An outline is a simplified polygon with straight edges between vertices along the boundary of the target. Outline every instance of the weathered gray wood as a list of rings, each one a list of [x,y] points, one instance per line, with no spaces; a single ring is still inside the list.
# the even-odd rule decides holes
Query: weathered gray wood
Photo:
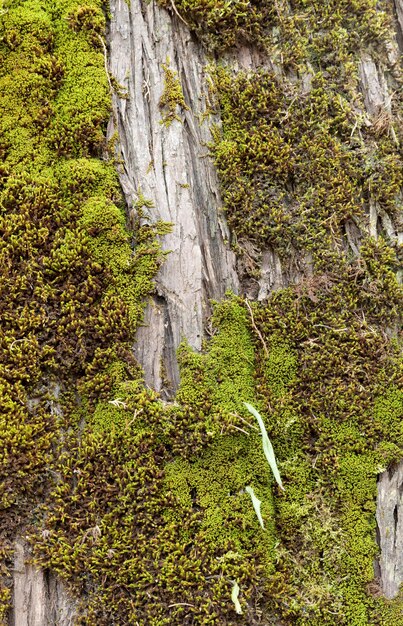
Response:
[[[403,0],[394,0],[395,10],[396,10],[397,22],[397,39],[400,49],[403,50]]]
[[[391,87],[388,83],[387,72],[380,62],[376,62],[368,53],[362,53],[359,67],[360,85],[365,104],[366,122],[368,126],[379,124],[384,124],[386,129],[397,142],[393,127],[392,105],[393,92]],[[382,229],[390,240],[397,242],[403,241],[403,225],[396,217],[394,221],[380,205],[370,196],[369,203],[368,233],[376,239]],[[399,55],[396,45],[389,44],[389,62],[397,63]]]
[[[13,596],[12,609],[9,620],[9,626],[73,626],[76,612],[76,603],[70,596],[62,582],[53,575],[37,569],[27,563],[28,551],[24,540],[18,539],[15,544],[13,580]]]
[[[146,310],[145,323],[137,335],[136,354],[144,369],[146,383],[158,390],[170,388],[173,392],[179,384],[175,350],[184,337],[196,350],[201,347],[203,327],[209,299],[221,298],[227,289],[238,290],[234,255],[223,242],[230,237],[219,210],[221,204],[217,176],[206,145],[211,139],[209,127],[211,120],[203,121],[202,116],[206,109],[206,59],[200,47],[195,43],[184,25],[155,4],[132,0],[130,5],[123,0],[111,0],[110,71],[127,92],[128,100],[114,95],[114,107],[123,166],[120,172],[120,179],[130,211],[134,215],[141,194],[155,206],[146,210],[151,222],[161,219],[173,223],[173,232],[163,238],[163,248],[170,251],[156,279],[156,295]],[[177,72],[189,110],[177,109],[179,120],[174,119],[169,127],[161,123],[163,113],[159,105],[164,89],[165,74],[163,64]]]
[[[403,581],[403,461],[396,465],[391,467],[380,476],[378,483],[377,510],[376,516],[378,527],[379,544],[381,552],[379,560],[380,580],[383,593],[388,599],[396,596]]]
[[[390,110],[390,101],[388,97],[388,91],[384,75],[378,68],[376,63],[368,53],[362,53],[361,60],[359,66],[359,72],[360,76],[361,88],[368,113],[373,116],[377,115],[384,107]]]

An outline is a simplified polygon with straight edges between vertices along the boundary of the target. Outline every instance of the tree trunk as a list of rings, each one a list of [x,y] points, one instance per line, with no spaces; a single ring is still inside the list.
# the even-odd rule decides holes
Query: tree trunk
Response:
[[[267,413],[274,411],[266,424],[275,449],[283,440],[283,450],[287,451],[287,438],[292,438],[291,431],[281,431],[280,423],[295,424],[295,430],[303,429],[295,414],[304,400],[302,395],[296,395],[291,403],[287,394],[293,392],[294,377],[290,375],[289,391],[276,392],[266,380],[266,369],[276,376],[273,364],[281,370],[288,358],[288,338],[279,357],[275,356],[280,325],[287,326],[287,300],[281,314],[284,321],[275,326],[266,315],[274,296],[281,298],[288,288],[293,290],[295,307],[315,307],[328,292],[332,279],[332,268],[327,272],[317,268],[313,247],[302,247],[294,236],[284,252],[275,234],[263,240],[252,234],[248,237],[239,225],[240,220],[231,210],[225,171],[217,151],[217,134],[211,128],[213,124],[221,128],[226,140],[236,142],[232,134],[225,135],[229,126],[227,101],[221,100],[212,86],[214,81],[211,58],[207,56],[206,47],[197,37],[203,29],[202,19],[199,27],[192,8],[187,11],[185,2],[161,2],[168,10],[155,2],[110,0],[110,22],[108,28],[108,65],[113,93],[112,97],[113,109],[107,132],[109,143],[114,148],[119,181],[125,197],[128,220],[133,233],[134,248],[136,249],[138,229],[160,222],[169,222],[172,226],[171,232],[159,237],[166,256],[155,278],[155,290],[148,296],[143,321],[137,330],[134,353],[144,372],[144,385],[158,392],[164,406],[171,407],[182,403],[187,407],[191,405],[190,401],[183,401],[184,393],[181,389],[181,378],[178,350],[184,341],[203,358],[206,353],[206,340],[213,334],[213,346],[216,330],[211,323],[212,301],[223,301],[227,291],[240,295],[243,300],[256,355],[254,365],[257,384],[256,401]],[[361,469],[358,462],[351,472],[348,463],[359,457],[359,445],[350,440],[347,426],[340,420],[340,428],[347,427],[340,446],[353,450],[345,464],[325,449],[315,445],[327,426],[326,419],[320,427],[316,426],[317,415],[305,411],[307,426],[298,444],[309,459],[310,467],[314,469],[327,457],[326,463],[337,465],[339,475],[317,488],[308,485],[302,498],[292,482],[299,484],[308,480],[298,468],[287,469],[300,452],[297,446],[292,449],[292,457],[279,450],[280,469],[286,476],[286,495],[276,491],[275,508],[271,510],[273,536],[278,537],[278,555],[272,562],[282,562],[278,572],[268,569],[268,586],[256,575],[243,597],[241,584],[241,594],[243,617],[235,615],[236,602],[231,604],[232,574],[226,572],[228,590],[228,605],[223,613],[214,613],[211,623],[274,624],[310,623],[317,624],[386,624],[382,611],[391,610],[392,620],[401,613],[401,604],[389,605],[381,598],[393,599],[398,596],[400,586],[403,581],[403,462],[396,450],[402,444],[398,434],[391,436],[392,453],[388,449],[384,454],[386,467],[380,468],[377,483],[376,510],[374,493],[365,496],[364,500],[358,498],[363,523],[368,524],[367,539],[369,543],[368,552],[374,555],[374,571],[364,576],[359,592],[365,595],[364,587],[368,586],[368,605],[373,614],[361,608],[349,618],[352,600],[345,610],[346,583],[339,576],[337,555],[331,554],[331,564],[328,570],[324,564],[329,554],[343,546],[342,561],[348,561],[349,539],[339,539],[349,532],[341,523],[326,491],[330,492],[339,480],[346,480],[352,495],[364,479],[373,480],[374,470]],[[395,93],[401,88],[401,61],[403,22],[403,5],[401,0],[387,3],[388,11],[395,16],[393,24],[396,34],[395,39],[390,39],[388,33],[384,34],[384,51],[378,41],[374,44],[371,40],[361,47],[354,60],[358,73],[357,98],[353,100],[344,99],[341,108],[351,105],[358,126],[351,125],[347,133],[348,137],[360,136],[361,146],[358,150],[386,135],[395,146],[395,155],[390,150],[385,158],[385,163],[401,157],[401,104],[394,104]],[[52,558],[48,557],[50,569],[38,569],[26,563],[31,551],[19,535],[15,543],[13,583],[13,604],[8,620],[9,626],[68,626],[74,624],[79,612],[79,601],[85,603],[98,583],[80,581],[83,591],[79,599],[74,599],[72,594],[77,592],[70,574],[63,574],[74,591],[67,591],[67,587],[52,571]],[[349,214],[333,227],[339,230],[332,244],[338,255],[357,269],[356,282],[361,280],[359,270],[370,262],[361,255],[361,244],[369,237],[376,242],[385,241],[396,252],[403,243],[402,213],[402,191],[395,192],[393,205],[377,192],[376,186],[383,175],[381,166],[363,202],[363,212]],[[239,33],[234,26],[240,40],[235,47],[223,50],[221,45],[214,50],[214,58],[224,64],[232,81],[244,75],[260,77],[265,71],[274,77],[286,95],[291,117],[295,100],[303,102],[317,87],[312,85],[316,69],[302,73],[286,62],[278,51],[280,44],[272,49],[272,55],[240,28]],[[371,316],[369,299],[368,310],[360,309],[364,323],[361,337],[372,334],[383,338],[386,353],[391,354],[396,349],[388,346],[391,339],[401,338],[401,329],[395,315],[385,321],[385,328],[366,325],[366,315]],[[171,608],[181,604],[193,607],[187,595],[184,603],[179,583],[174,596],[166,607],[164,617],[172,624],[202,624],[201,609],[192,613],[182,613],[172,617]],[[284,199],[279,201],[283,209],[287,205],[280,228],[280,237],[287,238],[285,221],[296,196],[295,190],[297,183],[290,178],[283,183]],[[281,20],[304,12],[306,2],[274,3],[282,29],[284,25]],[[125,623],[146,625],[147,621],[135,621],[134,613],[124,613],[126,621],[107,607],[102,614],[103,623]],[[324,567],[323,588],[318,591],[314,582],[310,588],[309,558]],[[312,386],[321,386],[323,397],[332,394],[331,377],[322,372],[324,382],[312,380]],[[198,369],[186,361],[181,377],[192,376],[198,381],[205,380]],[[319,340],[312,334],[307,339],[301,331],[301,347],[305,342],[307,352]],[[331,317],[327,318],[319,313],[314,325],[329,329]],[[259,175],[269,177],[275,168],[268,156],[264,172],[259,169]],[[75,545],[78,552],[88,539],[89,526]],[[282,598],[271,601],[266,597],[276,592],[276,586],[285,590]],[[302,570],[301,594],[293,575],[294,563],[296,571]],[[226,554],[237,553],[238,548],[233,547],[214,556],[215,560],[224,559]],[[243,423],[251,417],[246,413],[236,423],[238,429],[250,428]],[[197,449],[190,462],[197,464],[197,458],[205,459],[203,450]],[[393,262],[393,272],[402,283],[402,268]],[[397,363],[392,378],[392,383],[398,387],[400,383]],[[341,344],[347,331],[344,327],[335,331]],[[193,505],[198,511],[207,506],[201,497]],[[248,530],[248,523],[237,508],[238,520]],[[376,518],[379,553],[374,554]],[[190,472],[186,477],[193,499],[196,486],[191,486]],[[333,79],[324,69],[326,90]],[[255,170],[251,176],[256,187],[261,183]],[[179,86],[180,90],[172,101],[170,91]],[[268,198],[272,192],[271,183],[264,188]],[[394,434],[399,429],[392,421],[389,425]],[[209,572],[206,580],[213,580],[218,574]],[[364,277],[363,292],[367,287],[371,279]],[[365,366],[359,385],[365,385]],[[288,496],[292,502],[287,510],[284,501]],[[112,401],[130,402],[114,395]],[[277,33],[275,25],[270,34],[276,40]],[[243,410],[242,404],[233,411],[236,415]],[[238,577],[249,581],[246,571]],[[335,445],[329,434],[329,450]],[[177,462],[170,457],[164,466]],[[256,478],[254,485],[263,488],[263,478],[261,485]],[[395,416],[402,407],[394,405]],[[92,612],[90,619],[102,620]],[[185,465],[190,454],[183,453]],[[218,387],[221,380],[217,374],[215,382]],[[251,122],[250,136],[256,131]],[[377,397],[375,391],[371,398],[375,404]],[[312,558],[306,544],[312,545]],[[223,616],[232,611],[227,622]],[[110,489],[111,498],[115,497],[112,485]],[[249,2],[245,11],[253,11]],[[340,378],[337,384],[349,384]],[[276,153],[272,161],[281,160]],[[379,446],[374,446],[374,459]],[[245,224],[249,224],[247,215],[245,210]],[[256,302],[252,309],[249,300]],[[332,609],[326,612],[327,602]],[[287,125],[287,111],[283,123]],[[245,176],[242,168],[238,176]],[[155,524],[162,524],[159,516]],[[333,158],[330,150],[327,159]],[[260,106],[256,95],[256,107]],[[317,165],[313,157],[313,169]],[[261,111],[262,119],[267,112]],[[231,341],[237,342],[236,334]],[[287,600],[289,592],[293,599]],[[284,525],[289,522],[289,531]],[[324,534],[320,536],[320,525]],[[94,534],[94,545],[98,541]],[[367,166],[371,167],[369,156]],[[365,180],[360,183],[364,189]],[[395,402],[401,402],[401,395]],[[144,616],[138,619],[152,619]],[[276,523],[277,512],[280,520]],[[372,131],[372,139],[367,138]],[[251,150],[259,150],[255,145]],[[289,159],[295,157],[290,152]],[[134,554],[137,546],[132,546]],[[150,604],[154,602],[150,594]],[[240,444],[232,443],[235,448]],[[245,493],[233,488],[238,493]]]
[[[75,611],[75,602],[59,579],[50,573],[39,570],[26,563],[26,559],[29,552],[25,543],[19,540],[15,544],[12,609],[9,620],[10,626],[45,626],[59,625],[70,626],[74,623]]]

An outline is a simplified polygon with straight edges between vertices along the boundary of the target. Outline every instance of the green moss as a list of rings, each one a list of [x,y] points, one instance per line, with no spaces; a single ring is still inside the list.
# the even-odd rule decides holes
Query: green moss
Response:
[[[243,240],[248,239],[260,246],[272,245],[283,255],[288,255],[292,249],[308,250],[313,254],[319,270],[322,262],[326,264],[339,230],[352,215],[361,216],[363,209],[363,192],[361,187],[362,165],[355,149],[349,149],[343,144],[346,128],[353,123],[353,115],[347,101],[342,101],[339,94],[328,89],[320,73],[313,78],[313,88],[296,107],[296,96],[290,88],[289,94],[273,74],[263,71],[248,75],[242,73],[233,79],[224,69],[218,69],[215,76],[217,95],[223,121],[222,132],[214,131],[213,151],[220,174],[226,211],[229,223],[237,235],[240,252]]]
[[[306,67],[307,55],[317,64],[331,71],[337,61],[349,62],[351,53],[367,44],[379,43],[388,36],[391,20],[390,7],[386,1],[378,2],[374,0],[334,0],[324,3],[319,0],[297,0],[292,3],[255,0],[248,2],[237,0],[230,2],[222,0],[176,0],[174,9],[168,0],[159,0],[160,5],[180,16],[195,33],[209,51],[222,52],[229,48],[247,44],[258,47],[269,52],[272,59],[292,68]],[[335,79],[336,75],[333,70],[330,76]]]
[[[54,3],[12,2],[2,20],[0,85],[2,110],[0,149],[1,312],[4,323],[0,335],[4,369],[0,379],[2,472],[7,476],[0,493],[5,514],[0,519],[6,565],[13,535],[48,489],[48,469],[61,477],[47,501],[46,516],[32,536],[38,563],[60,574],[84,601],[78,623],[87,624],[252,624],[258,619],[300,625],[390,626],[401,619],[401,598],[389,603],[372,595],[373,561],[376,556],[375,523],[376,477],[388,463],[402,459],[401,345],[388,337],[399,332],[402,290],[395,276],[399,268],[398,248],[385,234],[375,240],[363,235],[357,259],[345,243],[347,222],[365,223],[369,196],[395,219],[401,180],[401,156],[397,147],[401,131],[380,113],[368,127],[356,111],[362,99],[358,91],[357,52],[371,44],[386,64],[388,16],[374,0],[297,0],[293,3],[175,2],[176,10],[214,51],[240,43],[256,43],[286,68],[290,81],[266,69],[234,76],[220,67],[213,74],[212,98],[222,117],[222,129],[214,128],[212,150],[220,173],[225,210],[241,256],[250,255],[244,278],[257,279],[254,260],[267,246],[275,249],[286,264],[292,256],[312,259],[308,275],[296,286],[274,292],[266,303],[245,309],[242,300],[231,298],[216,307],[213,320],[216,332],[200,355],[184,344],[179,351],[182,381],[174,403],[164,403],[141,383],[141,373],[131,354],[132,334],[141,317],[141,299],[152,288],[152,277],[163,259],[155,237],[167,231],[167,224],[137,227],[133,245],[126,230],[122,202],[112,162],[100,162],[111,101],[100,39],[105,21],[101,3],[63,0]],[[251,401],[263,415],[279,464],[286,493],[276,493],[261,447],[261,440],[241,402]],[[179,79],[167,61],[161,106],[164,123],[170,124],[186,106]],[[245,488],[249,483],[261,501],[266,530],[262,531]],[[243,616],[237,616],[230,598],[234,579],[239,583]],[[139,212],[150,204],[139,191]],[[311,87],[300,92],[298,72]],[[6,603],[10,596],[6,581],[0,596]],[[63,450],[56,448],[62,427]]]
[[[110,94],[99,35],[105,27],[103,3],[96,1],[87,6],[75,1],[40,2],[29,0],[25,2],[10,2],[0,16],[1,32],[0,102],[3,114],[0,123],[0,215],[1,319],[0,345],[2,368],[0,378],[1,434],[0,536],[2,545],[1,598],[6,603],[10,597],[8,573],[15,534],[21,531],[31,518],[31,511],[46,495],[62,432],[66,446],[71,432],[89,418],[96,401],[107,398],[117,381],[113,363],[124,361],[128,369],[131,362],[130,343],[142,312],[142,298],[152,290],[152,279],[163,258],[155,235],[167,231],[164,225],[150,226],[137,232],[138,245],[130,246],[124,217],[122,196],[113,163],[98,159],[107,146],[104,134],[111,110]],[[4,615],[8,608],[2,603],[0,611]],[[140,370],[132,368],[138,378]],[[76,405],[81,393],[81,406]]]
[[[254,399],[254,351],[247,314],[240,302],[233,298],[217,305],[213,320],[218,330],[202,355],[182,346],[181,351],[182,382],[175,404],[167,406],[135,380],[128,379],[124,363],[116,364],[108,371],[115,381],[113,399],[97,405],[92,420],[93,427],[87,427],[79,443],[73,445],[57,467],[61,480],[53,493],[45,522],[34,543],[38,561],[51,567],[87,598],[83,624],[108,624],[113,619],[125,623],[170,624],[183,622],[185,606],[195,624],[239,624],[231,600],[232,580],[237,579],[241,589],[240,600],[247,619],[253,615],[264,589],[257,592],[258,581],[263,585],[264,575],[273,571],[274,549],[274,514],[271,491],[271,475],[261,447],[259,435],[239,419],[243,399]],[[266,528],[261,529],[245,487],[251,484],[261,501]],[[230,429],[230,420],[243,425],[247,430]],[[189,384],[192,376],[197,376],[197,390]],[[127,588],[134,591],[131,601],[127,602]]]
[[[383,598],[378,598],[377,604],[376,608],[374,612],[374,623],[380,626],[393,626],[396,622],[396,615],[399,616],[399,612],[401,612],[402,596],[403,594],[399,593],[398,597],[393,600],[387,600]],[[375,593],[379,591],[375,585],[374,591]]]
[[[181,384],[177,394],[176,400],[185,404],[192,402],[197,398],[200,405],[206,397],[210,407],[228,413],[240,412],[245,413],[242,403],[253,397],[254,393],[254,348],[251,342],[247,314],[241,304],[229,300],[216,307],[211,323],[218,329],[207,355],[198,355],[184,346],[180,350],[179,354],[182,373]],[[194,385],[194,379],[198,374],[198,386]]]
[[[297,365],[294,351],[286,344],[277,344],[273,343],[270,349],[265,365],[265,375],[269,383],[271,393],[276,397],[282,397],[285,393],[288,387],[294,380],[296,376]]]
[[[247,43],[263,42],[265,33],[267,33],[275,15],[275,3],[271,2],[236,0],[232,2],[221,0],[179,0],[175,2],[176,11],[204,43],[208,49],[219,51],[237,44],[243,41]],[[172,11],[172,4],[167,0],[159,0],[159,4]]]
[[[285,494],[277,503],[276,523],[281,545],[279,568],[270,581],[273,595],[279,584],[288,601],[273,599],[272,610],[300,624],[334,624],[335,614],[339,624],[372,624],[378,606],[367,590],[374,576],[373,562],[378,550],[375,539],[375,506],[377,474],[402,455],[401,420],[403,403],[401,387],[390,382],[399,379],[401,368],[400,347],[391,341],[385,344],[381,328],[376,326],[381,306],[383,322],[393,326],[396,319],[395,298],[400,297],[400,288],[394,280],[387,281],[390,304],[387,310],[382,296],[365,308],[368,318],[358,323],[354,310],[362,308],[367,300],[366,279],[358,286],[345,275],[343,282],[331,285],[318,283],[314,292],[308,289],[303,296],[299,287],[275,293],[264,310],[255,309],[255,318],[263,338],[268,342],[274,337],[273,368],[266,367],[270,356],[260,355],[258,388],[267,407],[269,433],[276,446],[276,453],[281,463]],[[284,392],[279,384],[272,369],[290,384]],[[389,271],[384,264],[382,272],[384,280]]]
[[[274,521],[269,471],[259,444],[258,436],[240,439],[236,436],[229,435],[222,438],[198,458],[191,461],[175,461],[167,466],[167,484],[184,504],[192,502],[201,507],[205,513],[201,526],[205,540],[212,546],[224,548],[230,541],[241,559],[248,555],[248,551],[258,551],[262,560],[267,566],[269,570],[273,570],[273,537]],[[266,527],[265,532],[261,531],[249,497],[244,490],[248,484],[253,484],[255,490],[262,502],[262,513]]]
[[[184,111],[188,109],[184,97],[181,84],[177,72],[169,68],[169,58],[166,64],[162,65],[164,73],[164,89],[159,102],[159,106],[163,113],[161,123],[168,127],[171,125],[174,120],[181,121],[181,119],[176,112],[178,107]]]

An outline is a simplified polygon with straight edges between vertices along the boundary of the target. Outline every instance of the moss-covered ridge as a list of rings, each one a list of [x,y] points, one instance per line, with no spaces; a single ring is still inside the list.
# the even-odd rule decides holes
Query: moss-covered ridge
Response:
[[[108,395],[113,384],[113,364],[120,360],[130,362],[130,342],[142,313],[142,299],[152,288],[152,279],[162,259],[155,235],[159,228],[151,226],[136,233],[137,245],[132,249],[125,226],[124,207],[113,163],[106,158],[105,130],[112,108],[100,37],[104,35],[105,20],[101,1],[85,6],[76,1],[37,2],[6,2],[0,14],[0,99],[2,114],[0,122],[0,308],[1,312],[0,433],[0,523],[2,574],[6,575],[11,542],[16,532],[27,521],[31,508],[45,495],[61,427],[66,433],[78,418],[74,402],[78,392],[85,395],[88,409],[95,400]],[[1,599],[6,603],[9,591],[7,584],[1,591]],[[2,617],[7,604],[1,604]]]

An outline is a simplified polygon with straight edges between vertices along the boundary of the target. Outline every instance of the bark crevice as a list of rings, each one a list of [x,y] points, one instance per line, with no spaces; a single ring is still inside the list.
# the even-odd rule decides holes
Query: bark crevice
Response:
[[[119,174],[129,209],[134,212],[136,189],[147,199],[147,218],[153,221],[161,220],[172,223],[172,232],[163,238],[162,244],[168,254],[156,280],[156,290],[164,305],[154,299],[145,312],[145,323],[138,333],[135,351],[144,369],[146,383],[161,392],[167,379],[175,392],[179,382],[175,351],[184,338],[194,348],[200,350],[205,319],[209,312],[209,299],[221,299],[228,288],[237,291],[238,281],[235,269],[235,257],[223,241],[230,238],[223,217],[218,211],[221,204],[217,175],[206,146],[211,139],[209,123],[199,121],[205,110],[204,73],[207,62],[202,50],[185,27],[154,3],[148,4],[135,0],[129,6],[122,0],[112,0],[111,5],[110,44],[110,69],[119,84],[124,84],[128,91],[128,101],[114,96],[114,108],[121,153],[124,163]],[[165,87],[164,63],[178,76],[189,111],[177,106],[175,114],[180,118],[169,123],[161,123],[160,99]],[[115,130],[111,124],[110,135]]]

